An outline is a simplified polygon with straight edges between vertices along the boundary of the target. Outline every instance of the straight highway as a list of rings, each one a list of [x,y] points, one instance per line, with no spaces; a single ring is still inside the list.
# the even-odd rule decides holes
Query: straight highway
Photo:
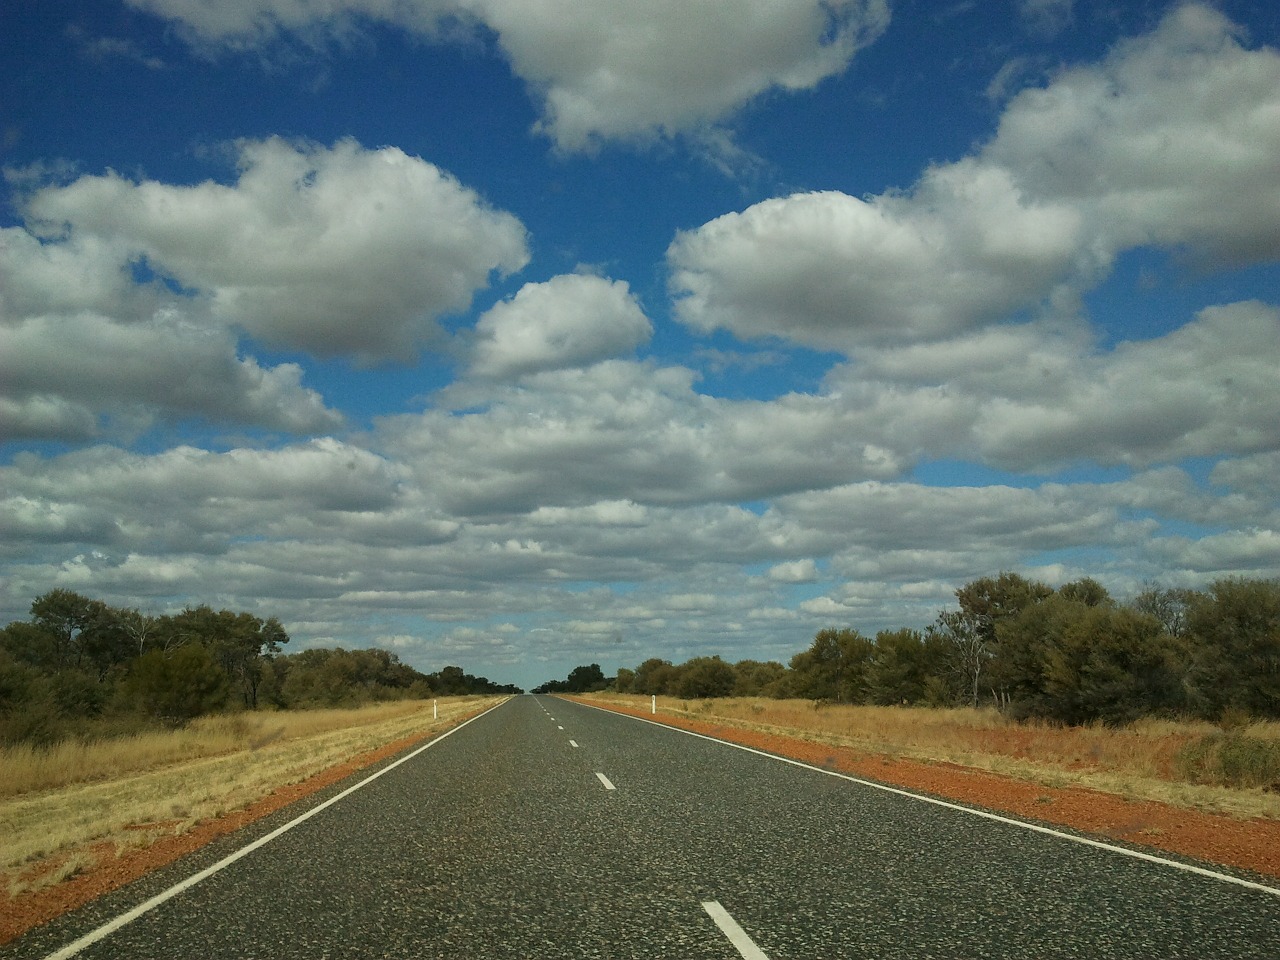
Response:
[[[12,957],[157,958],[668,958],[912,958],[1280,958],[1280,893],[1261,877],[1242,883],[1149,861],[886,791],[646,722],[550,697],[513,698],[366,781],[367,772],[0,948]]]

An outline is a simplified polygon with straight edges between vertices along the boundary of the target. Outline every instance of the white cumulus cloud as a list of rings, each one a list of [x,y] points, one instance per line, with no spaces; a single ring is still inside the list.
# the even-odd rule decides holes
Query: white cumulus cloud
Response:
[[[477,377],[499,379],[541,371],[583,366],[630,351],[650,338],[652,327],[626,283],[583,274],[562,275],[545,282],[526,284],[514,297],[491,308],[478,320],[470,372]]]
[[[497,34],[516,71],[537,92],[543,103],[542,129],[563,149],[580,150],[599,140],[674,133],[714,123],[765,91],[806,89],[845,68],[856,51],[877,38],[889,22],[888,4],[882,0],[785,0],[764,4],[749,0],[703,3],[668,0],[482,0],[475,5],[481,17]]]
[[[238,143],[239,176],[234,186],[211,182],[181,187],[152,181],[136,183],[113,173],[40,189],[24,204],[25,217],[46,229],[105,242],[193,294],[214,322],[237,326],[268,342],[322,356],[349,355],[368,362],[406,358],[436,334],[435,319],[465,309],[493,271],[512,272],[528,262],[524,227],[511,215],[491,209],[473,192],[431,164],[390,147],[370,151],[349,140],[327,148],[273,139]]]
[[[890,20],[888,0],[722,0],[712,3],[677,0],[236,0],[215,4],[183,0],[128,0],[133,5],[175,22],[197,45],[262,48],[285,36],[316,46],[327,37],[343,38],[367,20],[393,23],[421,36],[443,38],[442,24],[481,24],[496,35],[498,44],[541,106],[540,128],[560,149],[577,152],[609,139],[632,139],[706,129],[767,90],[804,90],[844,70],[855,53],[883,33]]]
[[[347,356],[365,364],[406,358],[443,337],[436,322],[442,315],[464,311],[493,274],[520,270],[528,260],[525,229],[514,216],[493,209],[445,171],[393,148],[367,150],[348,140],[328,148],[274,139],[236,143],[237,181],[178,185],[106,174],[80,176],[65,183],[44,183],[38,171],[13,173],[23,225],[0,231],[0,434],[12,438],[80,438],[137,433],[158,421],[190,418],[300,433],[333,430],[343,422],[317,392],[303,385],[301,367],[288,362],[267,368],[242,352],[240,335],[321,357]]]
[[[1173,248],[1192,258],[1243,263],[1273,259],[1280,248],[1280,53],[1270,48],[1245,49],[1231,23],[1208,6],[1179,6],[1153,33],[1119,45],[1103,62],[1064,71],[1042,88],[1025,90],[1008,103],[995,138],[965,160],[930,167],[911,189],[859,199],[837,192],[805,193],[769,200],[677,235],[667,254],[679,319],[701,331],[725,329],[745,338],[769,336],[852,353],[867,345],[943,340],[1032,311],[1073,312],[1080,293],[1096,284],[1123,250],[1146,246]]]
[[[790,561],[774,565],[768,572],[769,579],[783,583],[811,583],[816,581],[819,577],[817,565],[813,559],[806,558],[801,560]]]
[[[151,426],[156,420],[201,417],[212,421],[300,433],[334,430],[344,422],[341,414],[327,407],[317,392],[302,385],[302,368],[289,362],[266,368],[250,357],[238,357],[235,340],[224,330],[202,328],[167,310],[145,321],[125,324],[91,313],[30,318],[16,325],[0,325],[0,438],[92,438],[105,433],[133,433]]]

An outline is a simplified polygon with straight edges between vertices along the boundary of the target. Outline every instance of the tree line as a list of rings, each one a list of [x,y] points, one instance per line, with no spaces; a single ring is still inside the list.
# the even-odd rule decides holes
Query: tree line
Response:
[[[550,680],[533,689],[534,694],[555,693],[582,693],[603,691],[610,686],[610,680],[603,672],[599,664],[594,664],[578,666],[571,670],[565,680]]]
[[[435,696],[522,692],[517,687],[497,684],[449,665],[434,673],[423,673],[401,662],[396,654],[380,649],[312,649],[289,655],[281,651],[290,638],[278,620],[201,605],[170,615],[155,616],[120,608],[58,588],[33,600],[29,620],[12,622],[0,630],[0,741],[47,743],[93,730],[102,734],[130,731],[145,723],[180,724],[202,714],[237,709],[355,706],[374,701]]]
[[[956,591],[957,609],[943,610],[926,629],[883,630],[871,638],[850,627],[825,629],[788,663],[696,657],[678,665],[653,657],[633,669],[620,669],[611,684],[616,691],[683,697],[758,696],[863,704],[948,706],[990,704],[1016,719],[1038,718],[1061,723],[1122,725],[1145,715],[1193,716],[1218,721],[1228,717],[1280,718],[1280,580],[1225,578],[1200,591],[1151,586],[1127,603],[1115,600],[1097,581],[1087,578],[1053,588],[1012,572],[973,581]]]

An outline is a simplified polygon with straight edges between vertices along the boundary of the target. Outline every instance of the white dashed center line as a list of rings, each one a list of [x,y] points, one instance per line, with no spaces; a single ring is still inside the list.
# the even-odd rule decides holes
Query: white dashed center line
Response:
[[[708,901],[701,903],[704,909],[745,960],[769,960],[768,956],[760,949],[718,901]]]
[[[579,747],[579,744],[574,740],[570,739],[569,742],[572,747],[577,748]]]
[[[606,790],[611,791],[616,789],[615,785],[602,773],[597,772],[596,775]]]

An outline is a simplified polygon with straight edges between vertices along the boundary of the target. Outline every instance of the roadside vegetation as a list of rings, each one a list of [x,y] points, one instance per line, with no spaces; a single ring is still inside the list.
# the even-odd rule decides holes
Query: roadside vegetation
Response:
[[[184,727],[89,743],[67,741],[51,749],[22,744],[0,748],[0,766],[6,773],[0,785],[0,869],[10,898],[55,883],[105,858],[147,846],[162,837],[185,833],[198,824],[244,808],[281,787],[294,784],[359,755],[411,736],[426,735],[483,706],[485,697],[449,697],[434,702],[409,700],[370,704],[360,708],[287,712],[244,712],[199,718]]]
[[[134,609],[119,609],[67,590],[54,590],[33,600],[29,620],[12,622],[0,630],[0,743],[52,748],[70,741],[83,743],[181,727],[200,717],[231,712],[351,707],[378,702],[445,696],[518,693],[518,688],[499,685],[452,665],[427,674],[402,663],[394,653],[377,649],[309,649],[292,655],[282,652],[289,639],[279,620],[205,606],[191,607],[175,615],[151,616]]]
[[[1051,786],[1081,786],[1137,800],[1148,800],[1244,818],[1261,817],[1280,820],[1280,795],[1274,761],[1280,754],[1280,721],[1254,721],[1226,732],[1210,721],[1143,718],[1122,727],[1102,725],[1070,726],[1038,720],[1015,720],[991,707],[918,707],[852,705],[821,701],[748,697],[689,699],[661,696],[657,700],[657,713],[782,735],[854,750],[871,757],[954,764]],[[586,695],[591,699],[649,713],[651,697],[605,691]]]
[[[656,657],[606,678],[594,663],[544,687],[548,692],[610,692],[686,702],[686,712],[846,739],[869,750],[999,769],[1051,768],[1112,778],[1137,777],[1154,784],[1178,784],[1280,793],[1280,603],[1280,581],[1227,578],[1201,591],[1150,587],[1128,602],[1118,602],[1090,578],[1053,588],[1011,572],[970,582],[956,592],[957,609],[943,610],[928,628],[887,630],[870,637],[849,626],[824,629],[787,663],[696,657],[678,665]]]
[[[521,692],[449,665],[434,673],[417,671],[386,650],[311,649],[286,655],[289,638],[277,619],[201,606],[163,617],[114,607],[66,590],[54,590],[33,600],[29,618],[0,628],[0,871],[11,897],[56,883],[112,855],[147,847],[160,837],[185,833],[198,824],[244,808],[277,790],[388,744],[444,726],[481,705],[481,697]]]
[[[725,661],[718,657],[698,657],[678,665],[654,657],[595,686],[599,689],[681,697],[761,696],[873,705],[993,707],[1008,718],[1041,720],[1059,724],[1123,726],[1144,717],[1204,719],[1234,730],[1254,719],[1280,719],[1280,581],[1224,579],[1201,591],[1150,588],[1128,603],[1116,602],[1098,582],[1086,578],[1054,589],[1010,572],[972,582],[956,592],[959,609],[942,611],[928,629],[885,630],[871,638],[852,628],[827,628],[789,662]]]

